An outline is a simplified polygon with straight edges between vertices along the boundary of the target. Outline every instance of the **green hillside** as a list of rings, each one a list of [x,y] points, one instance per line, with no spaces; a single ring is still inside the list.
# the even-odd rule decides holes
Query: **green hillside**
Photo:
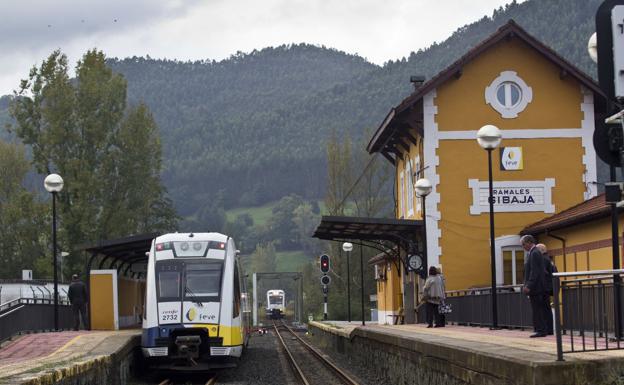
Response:
[[[473,23],[459,28],[446,40],[426,48],[406,47],[415,51],[405,58],[378,67],[360,57],[332,49],[304,44],[288,45],[235,55],[223,61],[185,62],[144,58],[110,59],[110,65],[127,78],[130,102],[145,101],[152,111],[159,126],[163,145],[164,181],[180,215],[186,218],[214,206],[215,201],[227,208],[261,206],[292,193],[314,200],[324,197],[326,176],[325,143],[332,131],[350,133],[354,139],[362,136],[364,128],[376,128],[390,108],[411,92],[410,75],[424,75],[429,78],[452,62],[511,18],[572,62],[593,76],[596,68],[585,51],[587,40],[594,29],[593,23],[595,11],[601,0],[529,0],[521,4],[512,3]],[[5,103],[0,103],[0,121],[6,118]]]

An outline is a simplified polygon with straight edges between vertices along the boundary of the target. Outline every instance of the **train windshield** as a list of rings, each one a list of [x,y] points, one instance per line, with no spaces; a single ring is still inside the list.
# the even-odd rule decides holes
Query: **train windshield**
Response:
[[[218,300],[220,293],[221,282],[222,264],[221,262],[213,262],[207,263],[186,264],[186,278],[185,299],[193,301],[201,299],[202,300],[213,299]]]
[[[223,262],[214,260],[210,261],[205,259],[201,260],[183,261],[175,260],[161,261],[156,263],[157,285],[159,301],[179,301],[183,298],[187,301],[199,302],[208,301],[219,301],[220,295],[221,279]]]
[[[272,305],[281,305],[283,300],[283,297],[279,295],[273,295],[269,296],[269,303]]]

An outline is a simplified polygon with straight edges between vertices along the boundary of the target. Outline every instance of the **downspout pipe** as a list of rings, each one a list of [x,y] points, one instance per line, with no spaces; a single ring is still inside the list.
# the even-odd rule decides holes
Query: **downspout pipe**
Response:
[[[545,234],[545,235],[554,239],[558,240],[562,243],[563,263],[563,271],[567,271],[566,260],[566,239],[557,235],[553,234],[547,230],[546,229]]]

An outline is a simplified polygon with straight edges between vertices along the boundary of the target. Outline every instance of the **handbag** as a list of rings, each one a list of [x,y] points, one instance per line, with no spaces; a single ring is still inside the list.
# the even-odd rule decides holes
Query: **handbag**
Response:
[[[452,312],[452,309],[451,304],[450,304],[443,302],[439,304],[438,310],[439,314],[448,314]]]

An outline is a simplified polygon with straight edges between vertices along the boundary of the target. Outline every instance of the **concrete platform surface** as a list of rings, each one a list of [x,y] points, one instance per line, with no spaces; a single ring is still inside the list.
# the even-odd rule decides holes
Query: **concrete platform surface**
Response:
[[[333,333],[351,338],[354,334],[356,329],[373,331],[402,338],[421,338],[425,340],[433,339],[440,343],[449,343],[455,346],[463,346],[467,348],[481,350],[485,352],[498,346],[506,348],[497,354],[513,359],[519,359],[535,362],[551,362],[556,361],[556,341],[554,335],[541,338],[529,338],[533,332],[514,329],[491,330],[484,327],[476,327],[448,325],[443,328],[428,328],[423,324],[399,325],[380,325],[368,322],[363,328],[361,322],[327,321],[318,324],[333,327]],[[615,357],[624,358],[624,342],[621,342],[622,350],[614,350],[567,353],[563,356],[566,361],[577,361],[611,359]],[[569,334],[562,337],[564,351],[569,350],[572,342]],[[585,338],[586,349],[594,349],[593,336]],[[582,337],[576,336],[572,338],[574,345],[578,350],[582,343]],[[596,345],[597,349],[605,348],[605,339],[597,339]],[[609,346],[614,346],[615,342],[611,342]]]
[[[100,361],[105,361],[119,351],[137,343],[141,330],[124,330],[122,331],[74,331],[31,334],[21,336],[0,349],[0,384],[47,383],[40,379],[47,376],[59,379],[93,367]]]
[[[490,330],[486,328],[450,325],[443,328],[428,328],[424,325],[388,325],[368,324],[364,326],[356,322],[325,321],[321,322],[310,322],[309,326],[316,341],[321,347],[341,353],[372,366],[382,375],[394,376],[391,383],[435,384],[524,385],[595,385],[624,383],[624,349],[564,354],[564,362],[557,361],[555,337],[529,338],[532,332],[517,330]],[[569,336],[563,340],[565,350],[569,349],[571,341]],[[578,347],[581,343],[580,337],[574,337],[574,344]],[[586,338],[586,347],[590,347],[594,337],[591,341]],[[599,349],[602,345],[598,340],[596,345]]]

